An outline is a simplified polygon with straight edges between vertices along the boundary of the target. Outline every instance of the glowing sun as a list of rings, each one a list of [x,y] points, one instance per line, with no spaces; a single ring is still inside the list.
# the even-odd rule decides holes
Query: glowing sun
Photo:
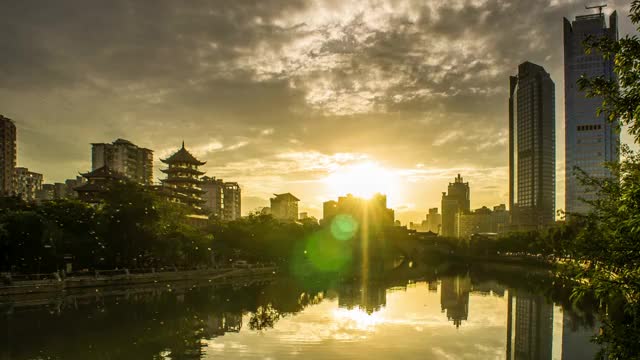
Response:
[[[325,182],[333,196],[352,194],[359,197],[368,198],[372,197],[375,193],[380,193],[388,195],[395,190],[397,182],[392,171],[384,168],[374,162],[364,162],[340,167],[331,173],[325,178]]]

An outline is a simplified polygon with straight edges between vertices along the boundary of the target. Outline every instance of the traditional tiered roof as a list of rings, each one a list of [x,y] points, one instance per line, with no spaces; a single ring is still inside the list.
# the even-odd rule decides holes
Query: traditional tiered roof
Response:
[[[123,175],[107,166],[104,166],[86,173],[81,173],[81,175],[87,179],[87,183],[73,189],[78,193],[80,199],[92,203],[100,201],[101,194],[109,190],[110,187],[115,183],[127,181],[127,178]]]
[[[198,166],[205,165],[207,162],[202,162],[194,157],[194,156],[185,149],[184,141],[183,140],[181,149],[180,149],[168,158],[164,159],[161,159],[162,162],[168,164],[178,164],[180,163],[185,164],[189,164]]]
[[[198,166],[204,165],[206,163],[199,160],[186,150],[183,142],[181,148],[171,156],[165,159],[161,159],[162,162],[168,164],[168,168],[160,170],[167,175],[167,178],[161,180],[168,196],[171,200],[189,205],[199,209],[204,202],[202,196],[205,192],[199,186],[202,182],[200,178],[204,173],[198,170]]]

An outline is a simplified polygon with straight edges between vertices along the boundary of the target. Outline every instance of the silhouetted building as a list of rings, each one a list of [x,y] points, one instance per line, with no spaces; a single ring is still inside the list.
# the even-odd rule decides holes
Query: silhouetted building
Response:
[[[448,320],[452,321],[456,327],[460,326],[463,320],[467,320],[469,308],[469,294],[471,290],[471,282],[468,276],[458,276],[454,277],[444,277],[441,281],[441,310],[446,313]]]
[[[564,54],[565,98],[565,152],[566,156],[565,171],[566,180],[565,211],[572,213],[587,213],[591,207],[579,199],[593,200],[595,195],[580,184],[574,172],[574,167],[578,167],[591,176],[603,178],[611,174],[602,166],[606,162],[619,162],[618,148],[620,141],[620,136],[616,129],[617,124],[608,122],[606,113],[596,116],[597,109],[602,105],[602,98],[586,98],[584,92],[580,90],[577,81],[583,75],[590,78],[600,76],[608,80],[616,80],[612,59],[605,59],[597,50],[585,55],[583,43],[588,36],[608,38],[612,40],[618,40],[617,15],[615,11],[609,16],[609,26],[608,28],[603,13],[577,16],[572,23],[564,17]]]
[[[78,198],[83,201],[90,203],[97,203],[103,200],[105,193],[110,190],[114,184],[128,181],[126,177],[120,173],[110,169],[106,165],[93,171],[81,174],[87,181],[86,183],[75,188],[75,190],[78,194]]]
[[[442,221],[442,215],[438,213],[438,208],[430,208],[426,218],[427,231],[429,231],[437,234],[440,233],[441,229]]]
[[[338,300],[338,306],[342,308],[350,309],[358,308],[370,315],[375,312],[379,311],[382,307],[386,306],[386,288],[383,283],[371,282],[364,284],[358,283],[344,283],[339,287]]]
[[[224,200],[223,219],[229,221],[238,220],[241,216],[241,189],[237,182],[225,182],[223,191],[224,195]]]
[[[55,184],[42,184],[42,188],[36,193],[36,201],[40,202],[54,200],[55,198]]]
[[[441,235],[451,237],[456,237],[456,217],[458,213],[467,214],[470,212],[470,192],[469,183],[464,183],[462,178],[459,173],[454,183],[449,183],[448,189],[448,193],[443,192],[442,199],[442,220]]]
[[[13,193],[19,196],[26,201],[35,201],[38,193],[42,190],[43,174],[32,172],[28,169],[23,167],[16,167],[14,171],[14,188]]]
[[[543,67],[529,62],[519,64],[517,76],[510,77],[509,119],[510,138],[509,143],[510,178],[509,189],[510,207],[513,225],[523,228],[534,228],[551,224],[555,221],[555,85]]]
[[[507,359],[520,360],[527,360],[531,359],[542,360],[552,360],[553,329],[553,305],[547,302],[544,296],[524,293],[519,293],[514,296],[509,290],[507,329]],[[515,298],[515,319],[513,316],[513,301]],[[515,340],[513,333],[515,330]]]
[[[1,115],[0,116],[0,196],[9,196],[13,194],[14,180],[14,170],[16,166],[16,127],[12,120]]]
[[[274,194],[275,197],[270,199],[271,211],[271,215],[276,219],[286,221],[296,221],[298,218],[298,202],[301,201],[290,193],[285,193],[283,194]]]
[[[200,177],[205,173],[198,170],[198,168],[206,163],[197,159],[186,150],[183,141],[182,146],[179,150],[169,157],[160,161],[168,165],[168,168],[160,170],[167,175],[167,178],[162,180],[163,189],[169,200],[187,205],[199,210],[205,201],[202,198],[204,191],[200,188],[201,182]]]
[[[139,184],[150,185],[153,183],[153,151],[145,148],[141,148],[126,140],[122,139],[118,139],[111,144],[103,143],[92,143],[92,171],[107,165],[109,169],[120,173],[130,180]]]
[[[346,196],[339,197],[337,201],[328,201],[323,204],[323,219],[322,223],[326,224],[331,221],[334,217],[340,214],[350,215],[360,224],[364,223],[366,213],[366,223],[378,227],[388,227],[394,225],[394,219],[395,215],[392,209],[387,208],[387,199],[386,195],[380,194],[376,194],[369,199],[364,199],[349,194]]]

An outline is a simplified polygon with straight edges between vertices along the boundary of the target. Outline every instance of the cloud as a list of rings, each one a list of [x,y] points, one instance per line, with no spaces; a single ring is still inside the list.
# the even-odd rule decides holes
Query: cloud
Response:
[[[293,181],[312,180],[330,166],[359,159],[341,159],[339,154],[365,158],[395,169],[413,169],[416,163],[424,164],[424,170],[494,169],[506,166],[508,76],[516,72],[518,63],[528,60],[544,65],[556,83],[557,123],[562,124],[562,18],[584,13],[582,2],[546,0],[532,2],[497,0],[421,1],[417,0],[307,1],[297,0],[225,1],[117,0],[109,1],[63,0],[54,2],[19,1],[4,5],[0,20],[4,25],[0,38],[4,55],[0,60],[0,110],[17,122],[19,134],[19,164],[44,173],[49,180],[62,181],[90,167],[90,142],[108,142],[120,137],[155,150],[156,159],[177,150],[184,138],[189,149],[207,163],[207,174],[242,180],[244,194],[260,198]],[[410,202],[424,208],[436,205],[443,181],[433,180],[428,194],[411,187],[411,192],[424,194]],[[611,1],[607,11],[619,9],[623,34],[630,31],[627,1]],[[504,202],[507,179],[505,173],[492,179],[504,189],[481,197],[484,202]],[[311,186],[301,196],[314,200],[322,195]]]

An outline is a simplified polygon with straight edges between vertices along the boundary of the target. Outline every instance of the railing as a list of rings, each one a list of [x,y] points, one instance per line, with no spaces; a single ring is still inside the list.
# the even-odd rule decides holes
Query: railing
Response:
[[[85,280],[97,279],[130,277],[133,275],[146,275],[166,273],[175,273],[204,270],[208,270],[222,273],[229,271],[243,269],[255,269],[276,268],[275,262],[268,263],[242,264],[242,266],[235,266],[235,264],[225,267],[178,267],[174,266],[154,268],[140,268],[128,269],[128,268],[104,270],[84,271],[69,273],[60,272],[37,274],[0,273],[0,286],[5,285],[5,286],[14,285],[17,283],[24,283],[32,281],[37,282],[49,281],[54,282],[60,282],[66,280]]]

